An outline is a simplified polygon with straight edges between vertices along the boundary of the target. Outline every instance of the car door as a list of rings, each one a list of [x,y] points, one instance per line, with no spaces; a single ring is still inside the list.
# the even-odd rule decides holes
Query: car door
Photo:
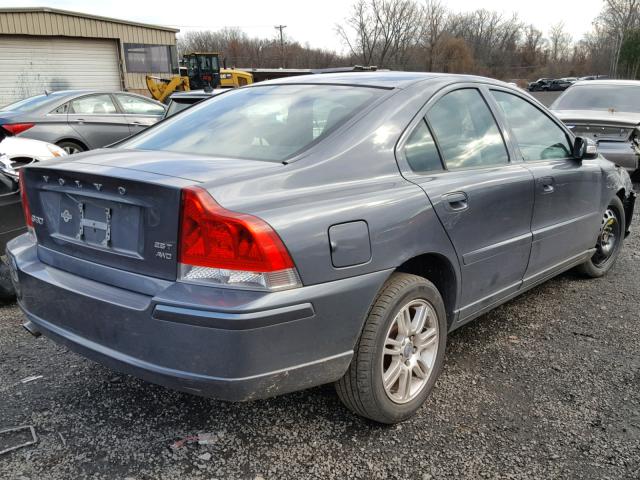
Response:
[[[533,174],[535,181],[535,202],[531,227],[533,236],[531,256],[525,277],[525,282],[536,282],[578,260],[590,249],[594,248],[599,231],[601,214],[600,210],[602,173],[597,160],[576,160],[572,154],[572,137],[559,122],[524,96],[517,93],[496,88],[490,91],[505,118],[526,168]]]
[[[82,137],[90,149],[103,147],[127,137],[131,134],[123,113],[119,112],[110,94],[105,93],[82,96],[70,101],[67,118],[70,126]]]
[[[531,243],[530,225],[533,208],[533,176],[520,162],[511,160],[510,148],[505,144],[503,133],[483,95],[479,86],[475,85],[449,91],[428,103],[425,117],[420,116],[408,130],[398,151],[408,168],[402,168],[405,177],[421,186],[430,200],[456,251],[461,269],[461,294],[458,302],[460,323],[472,317],[519,289],[529,259]]]
[[[126,119],[131,134],[135,134],[158,122],[165,115],[165,107],[154,101],[146,99],[136,95],[125,94],[121,93],[116,93],[114,95]]]

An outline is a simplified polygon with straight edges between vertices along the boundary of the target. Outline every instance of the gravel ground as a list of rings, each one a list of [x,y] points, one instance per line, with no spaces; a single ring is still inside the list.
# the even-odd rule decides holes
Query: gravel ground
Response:
[[[40,442],[0,457],[0,479],[162,479],[401,478],[426,479],[449,478],[566,478],[605,479],[640,478],[640,329],[638,307],[640,300],[640,234],[632,233],[614,270],[605,279],[585,280],[567,272],[486,315],[450,335],[445,369],[430,399],[415,418],[394,427],[379,426],[351,415],[339,402],[331,386],[246,404],[230,404],[178,393],[116,373],[72,353],[45,338],[34,339],[19,327],[24,318],[15,305],[0,307],[0,428],[26,424],[34,424]],[[175,441],[207,433],[206,442],[187,441],[181,448],[171,448]],[[20,380],[35,374],[43,377],[25,384]]]

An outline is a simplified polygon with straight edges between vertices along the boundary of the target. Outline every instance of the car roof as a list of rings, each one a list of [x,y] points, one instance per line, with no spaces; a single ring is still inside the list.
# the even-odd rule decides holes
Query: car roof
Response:
[[[636,80],[620,80],[598,79],[592,80],[581,80],[573,84],[573,86],[592,85],[601,85],[634,86],[640,86],[640,81]]]
[[[286,84],[327,84],[402,89],[423,81],[431,79],[448,80],[452,82],[479,82],[506,85],[504,82],[479,76],[422,72],[380,71],[366,72],[328,73],[321,75],[317,74],[296,76],[270,80],[253,84],[251,86]]]

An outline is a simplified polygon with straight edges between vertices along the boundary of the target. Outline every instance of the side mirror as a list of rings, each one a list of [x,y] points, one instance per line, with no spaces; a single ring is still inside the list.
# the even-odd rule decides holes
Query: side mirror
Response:
[[[582,137],[576,137],[574,142],[573,149],[573,157],[578,160],[593,159],[597,158],[598,154],[597,145],[594,141],[588,138]]]

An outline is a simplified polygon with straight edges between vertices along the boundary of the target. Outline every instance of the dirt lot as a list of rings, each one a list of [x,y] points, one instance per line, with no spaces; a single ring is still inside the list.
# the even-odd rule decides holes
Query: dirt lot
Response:
[[[451,335],[445,370],[430,400],[416,418],[394,427],[381,427],[351,415],[339,402],[330,386],[254,403],[230,404],[181,394],[109,371],[62,348],[45,338],[34,339],[21,329],[22,316],[15,304],[0,308],[0,428],[26,424],[35,425],[39,443],[0,457],[0,479],[153,479],[412,478],[418,480],[444,478],[605,478],[609,479],[640,478],[640,321],[638,311],[640,300],[640,235],[633,232],[616,267],[606,279],[586,280],[568,273],[521,296]],[[170,448],[178,440],[207,432],[206,443],[188,442],[180,449]],[[43,377],[24,384],[20,380],[35,374]]]

